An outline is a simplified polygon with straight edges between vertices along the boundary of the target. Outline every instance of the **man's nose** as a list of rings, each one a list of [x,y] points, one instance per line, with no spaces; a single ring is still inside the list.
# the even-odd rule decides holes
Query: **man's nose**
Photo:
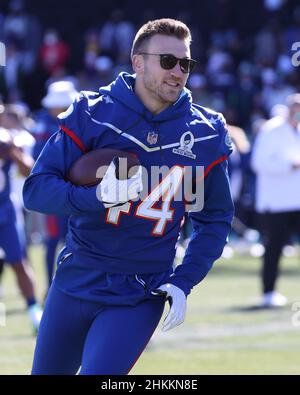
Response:
[[[175,68],[171,69],[171,72],[174,76],[179,77],[181,78],[183,74],[183,73],[180,67],[179,60],[174,67]]]

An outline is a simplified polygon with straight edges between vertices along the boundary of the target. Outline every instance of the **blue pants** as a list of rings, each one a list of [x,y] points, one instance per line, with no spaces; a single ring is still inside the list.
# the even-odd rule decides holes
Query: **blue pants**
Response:
[[[17,225],[16,214],[15,209],[12,203],[9,201],[1,205],[0,210],[0,248],[3,249],[5,255],[4,259],[6,263],[12,264],[23,261],[22,260],[25,256],[25,247],[21,240]]]
[[[164,308],[164,299],[160,297],[154,297],[143,301],[134,306],[119,305],[105,306],[100,303],[83,300],[68,295],[57,289],[55,283],[51,285],[38,335],[33,364],[32,374],[63,375],[75,375],[81,366],[80,374],[103,374],[112,375],[127,374],[133,366],[146,346],[159,322]]]

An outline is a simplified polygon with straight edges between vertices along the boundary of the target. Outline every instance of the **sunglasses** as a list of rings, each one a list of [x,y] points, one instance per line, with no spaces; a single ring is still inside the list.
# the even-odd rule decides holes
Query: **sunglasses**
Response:
[[[194,67],[197,62],[198,61],[188,58],[178,58],[171,54],[157,54],[141,52],[140,51],[139,55],[152,55],[159,56],[160,58],[160,65],[163,69],[168,70],[170,70],[174,68],[179,61],[180,68],[183,73],[190,73]]]

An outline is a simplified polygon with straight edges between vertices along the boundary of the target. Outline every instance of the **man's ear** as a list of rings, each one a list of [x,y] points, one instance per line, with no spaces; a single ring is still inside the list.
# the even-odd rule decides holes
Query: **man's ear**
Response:
[[[132,58],[132,67],[134,71],[136,74],[140,74],[143,70],[144,67],[143,58],[142,56],[135,54]]]

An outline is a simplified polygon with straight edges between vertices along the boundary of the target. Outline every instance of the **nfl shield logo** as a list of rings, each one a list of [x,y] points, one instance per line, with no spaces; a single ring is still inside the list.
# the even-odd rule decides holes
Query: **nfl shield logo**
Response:
[[[157,143],[158,139],[158,134],[154,132],[148,132],[147,138],[147,142],[151,145],[153,145]]]

